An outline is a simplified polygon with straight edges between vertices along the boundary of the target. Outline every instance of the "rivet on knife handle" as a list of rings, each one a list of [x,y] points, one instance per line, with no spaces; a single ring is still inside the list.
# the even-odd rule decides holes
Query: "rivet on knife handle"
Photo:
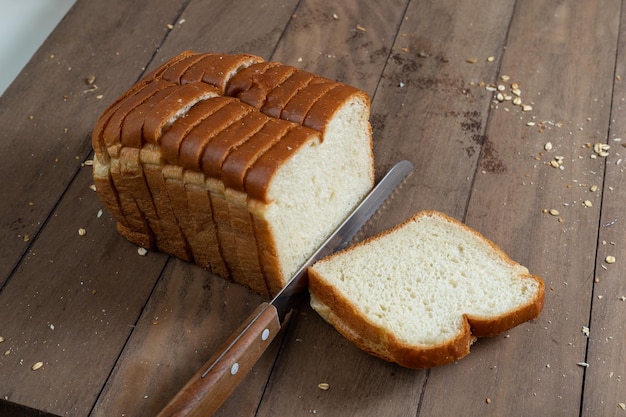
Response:
[[[215,413],[248,373],[276,336],[281,327],[276,309],[267,303],[263,303],[257,308],[225,344],[184,387],[159,414],[158,417],[206,417]]]

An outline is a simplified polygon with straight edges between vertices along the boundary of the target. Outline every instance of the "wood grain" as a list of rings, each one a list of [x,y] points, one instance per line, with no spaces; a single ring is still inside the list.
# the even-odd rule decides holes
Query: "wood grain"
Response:
[[[85,166],[58,205],[38,238],[31,247],[0,295],[0,320],[3,335],[2,352],[11,352],[2,358],[0,373],[2,395],[11,401],[57,414],[87,415],[110,373],[150,294],[167,258],[161,254],[150,254],[142,258],[133,245],[120,239],[110,215],[103,213],[99,215],[102,205],[94,192],[89,187],[92,183],[91,169]],[[44,363],[43,368],[33,372],[30,367],[39,360]],[[78,229],[84,229],[86,233],[81,237]]]
[[[119,1],[96,4],[79,1],[66,15],[58,29],[53,32],[0,99],[0,152],[2,159],[0,166],[0,195],[12,197],[0,200],[0,287],[6,281],[22,255],[26,252],[54,207],[91,150],[90,135],[97,116],[116,98],[136,81],[168,31],[166,24],[175,17],[183,1],[165,2],[146,8],[141,5]],[[94,84],[87,84],[86,79],[91,75],[95,76]]]
[[[185,49],[207,52],[246,52],[293,65],[357,86],[371,94],[377,178],[399,159],[409,159],[417,170],[363,231],[360,239],[393,226],[422,209],[437,209],[466,222],[546,281],[548,292],[542,317],[499,336],[477,341],[468,357],[449,366],[416,372],[374,358],[353,347],[304,303],[217,416],[360,416],[519,415],[623,415],[626,293],[621,264],[626,257],[624,237],[624,112],[624,22],[620,0],[585,2],[414,0],[325,2],[317,0],[250,2],[183,0],[137,4],[113,0],[102,4],[79,0],[0,100],[0,337],[0,396],[13,402],[67,416],[155,415],[260,303],[260,297],[187,263],[153,252],[144,257],[116,233],[114,222],[91,189],[90,168],[80,165],[91,153],[90,132],[99,114],[144,73]],[[508,95],[512,82],[519,83],[522,101],[534,108],[526,113],[509,101],[499,102],[486,86],[503,84]],[[594,143],[611,144],[607,157],[594,154]],[[30,370],[37,360],[45,363],[38,371]]]

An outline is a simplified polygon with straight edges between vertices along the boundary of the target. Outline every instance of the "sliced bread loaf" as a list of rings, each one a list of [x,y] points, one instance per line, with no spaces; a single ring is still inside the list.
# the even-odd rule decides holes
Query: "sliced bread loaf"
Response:
[[[374,355],[410,368],[424,368],[450,363],[467,355],[475,338],[496,335],[539,315],[544,303],[544,284],[540,278],[530,274],[526,268],[513,261],[490,241],[461,223],[441,213],[428,211],[422,212],[395,228],[320,261],[309,268],[309,287],[312,307],[341,333],[362,349]]]
[[[97,121],[92,137],[94,150],[94,180],[101,199],[116,219],[119,233],[138,245],[164,251],[186,260],[192,260],[217,274],[244,285],[265,296],[275,295],[299,267],[373,187],[374,171],[368,96],[362,91],[283,64],[264,62],[262,58],[250,55],[202,54],[183,52],[152,72],[111,105]]]

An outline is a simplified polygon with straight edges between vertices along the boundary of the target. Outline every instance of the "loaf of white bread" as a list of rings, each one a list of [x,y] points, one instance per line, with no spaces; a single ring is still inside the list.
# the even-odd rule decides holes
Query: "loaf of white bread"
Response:
[[[476,337],[497,335],[539,315],[544,303],[544,285],[542,280],[511,259],[490,241],[458,221],[438,212],[427,211],[420,213],[393,229],[324,259],[309,268],[309,287],[312,307],[342,334],[366,352],[409,368],[425,368],[450,363],[467,355]]]
[[[166,252],[185,260],[193,261],[219,275],[246,286],[265,296],[275,295],[291,276],[373,187],[374,171],[368,95],[360,90],[287,65],[265,61],[258,56],[183,52],[146,76],[106,109],[97,121],[92,137],[95,154],[93,172],[97,193],[116,220],[119,233],[137,245]]]

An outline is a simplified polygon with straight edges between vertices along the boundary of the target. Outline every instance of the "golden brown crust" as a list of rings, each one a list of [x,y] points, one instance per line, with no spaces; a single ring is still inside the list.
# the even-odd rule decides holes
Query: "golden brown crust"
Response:
[[[170,163],[174,164],[178,163],[180,145],[185,138],[190,134],[193,129],[217,111],[232,101],[227,98],[221,97],[202,101],[192,107],[185,116],[177,119],[168,130],[167,129],[159,139],[159,144],[163,158]]]
[[[538,286],[537,294],[524,305],[504,314],[488,317],[474,317],[464,314],[460,327],[455,337],[439,345],[408,345],[400,341],[387,329],[374,323],[365,316],[343,295],[334,287],[326,282],[313,268],[309,268],[308,273],[312,304],[317,302],[320,315],[351,341],[364,350],[373,355],[409,368],[426,368],[450,363],[462,358],[469,353],[469,348],[476,337],[493,336],[508,330],[524,322],[537,318],[543,308],[545,293],[544,282],[538,277],[530,274],[518,277],[535,281]],[[445,214],[433,211],[423,211],[393,228],[344,250],[350,251],[358,247],[371,244],[376,244],[376,240],[400,228],[420,216],[438,216],[461,227],[485,242],[498,253],[499,257],[511,265],[517,265],[498,247],[479,233]],[[326,260],[340,255],[342,251],[333,254]]]
[[[228,81],[240,70],[256,63],[264,62],[263,58],[253,55],[246,55],[206,54],[204,58],[200,60],[190,67],[181,77],[181,85],[200,82],[211,85],[218,89],[220,95],[224,95]]]
[[[208,54],[201,54],[191,53],[188,55],[183,57],[179,60],[165,69],[158,77],[163,79],[180,85],[189,83],[188,80],[183,81],[183,76],[186,75],[190,68],[196,67],[196,64],[201,60],[207,57]]]
[[[296,126],[286,122],[270,119],[264,126],[247,140],[231,151],[223,162],[221,172],[221,179],[225,187],[234,189],[238,191],[245,191],[244,186],[244,179],[249,168],[269,149],[281,140],[287,135],[290,130],[295,128]]]
[[[231,125],[219,133],[212,142],[210,147],[205,148],[201,160],[201,171],[212,178],[221,179],[222,171],[222,164],[232,150],[244,143],[251,137],[258,133],[271,119],[264,115],[258,112],[250,112],[236,123]]]
[[[203,158],[204,150],[212,148],[211,144],[218,134],[230,126],[236,123],[248,114],[252,112],[252,108],[242,103],[235,99],[230,98],[229,102],[193,129],[188,136],[184,138],[180,146],[179,153],[179,163],[186,168],[196,171],[200,171],[203,166]],[[220,99],[227,99],[225,96]]]
[[[231,79],[226,91],[227,95],[235,97],[252,106],[257,110],[261,108],[265,102],[269,93],[293,74],[297,69],[293,67],[273,62],[266,62],[253,65],[241,71]]]
[[[332,94],[325,95],[315,102],[307,114],[305,119],[303,125],[321,132],[324,132],[329,121],[340,107],[349,99],[356,97],[363,101],[369,109],[369,98],[367,94],[353,87],[342,84],[332,90]]]
[[[120,141],[121,145],[125,147],[141,148],[144,142],[143,137],[143,128],[147,114],[158,104],[177,89],[176,85],[171,85],[160,90],[142,103],[133,108],[125,117],[121,124]]]
[[[165,81],[157,81],[146,85],[143,89],[137,90],[136,94],[131,95],[118,105],[109,117],[104,117],[105,121],[101,126],[101,135],[99,132],[99,125],[96,131],[101,138],[102,146],[107,149],[120,144],[120,136],[122,124],[127,115],[136,107],[140,105],[162,89],[170,88],[174,85]]]
[[[340,84],[322,79],[317,80],[315,79],[305,87],[298,91],[296,95],[290,99],[281,112],[281,118],[299,124],[303,126],[305,118],[310,110],[320,98],[329,93]]]
[[[163,129],[172,118],[184,108],[189,107],[201,100],[210,97],[215,97],[219,96],[219,92],[213,87],[209,85],[201,83],[182,85],[161,100],[147,113],[143,128],[143,138],[149,143],[157,144]]]
[[[228,277],[230,274],[223,257],[220,242],[217,236],[217,229],[214,219],[213,207],[209,190],[207,189],[203,174],[191,172],[187,171],[184,175],[185,188],[189,213],[189,223],[193,225],[193,231],[187,234],[194,261],[199,265],[223,277]]]
[[[237,97],[241,99],[239,95],[253,88],[258,88],[265,84],[267,76],[266,73],[272,68],[276,67],[280,68],[284,66],[276,62],[260,62],[251,65],[236,73],[228,82],[225,91],[225,95],[233,97]]]
[[[269,116],[277,119],[281,119],[281,114],[284,108],[287,104],[298,92],[300,90],[308,85],[315,77],[313,74],[301,70],[297,70],[290,75],[287,79],[278,85],[268,93],[265,101],[260,108],[260,111]]]

